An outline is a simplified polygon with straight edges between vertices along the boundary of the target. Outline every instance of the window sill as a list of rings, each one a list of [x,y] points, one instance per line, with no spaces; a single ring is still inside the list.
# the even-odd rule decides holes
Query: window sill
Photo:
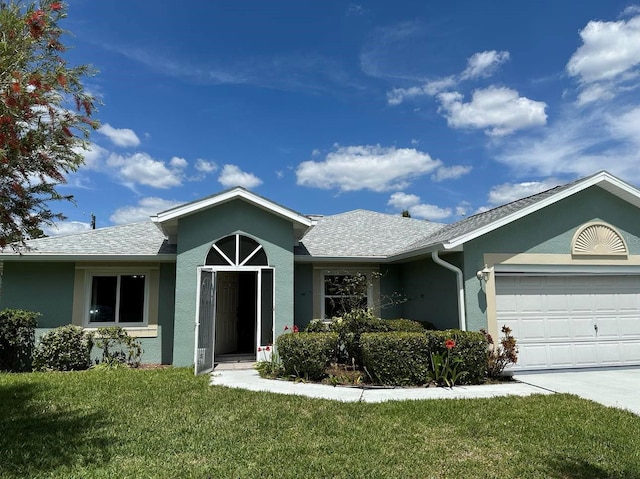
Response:
[[[158,325],[147,325],[149,326],[144,326],[122,327],[129,335],[133,337],[144,338],[153,338],[158,337]],[[85,327],[84,330],[91,332],[97,332],[98,328],[96,327]],[[113,324],[110,326],[118,326]]]

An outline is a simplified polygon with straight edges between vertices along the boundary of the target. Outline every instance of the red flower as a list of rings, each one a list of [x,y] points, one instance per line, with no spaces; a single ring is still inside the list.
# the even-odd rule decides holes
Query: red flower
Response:
[[[268,346],[264,349],[268,352],[271,350],[270,346]]]
[[[259,346],[257,349],[258,352],[261,352],[262,350],[261,346],[260,348]]]
[[[58,11],[62,9],[63,7],[62,3],[60,2],[53,2],[51,5],[51,10],[56,11]]]
[[[287,324],[284,328],[284,331],[288,331],[289,329],[288,325]]]
[[[445,342],[445,347],[450,350],[454,348],[456,344],[454,340],[450,339],[447,339]]]
[[[297,325],[294,325],[293,328],[293,332],[296,333],[300,330],[299,329]]]

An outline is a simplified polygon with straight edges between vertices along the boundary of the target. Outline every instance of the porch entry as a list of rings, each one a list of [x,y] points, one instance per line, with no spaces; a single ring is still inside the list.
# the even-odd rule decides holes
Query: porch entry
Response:
[[[200,374],[211,371],[222,355],[248,355],[252,358],[256,358],[258,347],[273,343],[274,332],[274,269],[268,266],[266,255],[261,245],[254,240],[242,235],[236,234],[221,240],[212,245],[204,266],[197,268],[198,281],[195,344],[195,373]]]

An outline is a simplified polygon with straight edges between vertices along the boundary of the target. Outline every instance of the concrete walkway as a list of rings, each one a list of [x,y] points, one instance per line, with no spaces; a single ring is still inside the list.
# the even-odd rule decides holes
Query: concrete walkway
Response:
[[[636,367],[629,368],[617,367],[615,368],[603,368],[587,370],[577,370],[536,372],[516,374],[515,378],[520,382],[554,392],[574,394],[607,406],[628,410],[640,416],[640,368]]]
[[[521,396],[527,396],[533,394],[552,394],[552,391],[532,385],[518,382],[513,382],[491,385],[469,386],[457,386],[451,389],[447,388],[370,388],[366,389],[351,387],[335,387],[326,385],[278,380],[271,380],[260,378],[256,370],[250,369],[231,369],[219,370],[215,369],[212,375],[211,384],[256,391],[265,391],[274,393],[305,396],[347,402],[356,402],[360,401],[373,403],[396,400],[448,399],[459,398],[487,398],[512,395]]]

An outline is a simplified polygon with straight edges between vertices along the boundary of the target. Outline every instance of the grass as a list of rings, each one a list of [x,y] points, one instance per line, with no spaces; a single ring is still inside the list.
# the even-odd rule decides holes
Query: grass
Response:
[[[118,370],[59,373],[0,374],[0,477],[137,478],[213,477],[217,478],[286,477],[405,478],[545,478],[639,478],[640,472],[640,418],[628,412],[612,409],[568,395],[497,398],[493,399],[412,401],[375,404],[337,402],[208,386],[208,377],[194,377],[189,369]]]

